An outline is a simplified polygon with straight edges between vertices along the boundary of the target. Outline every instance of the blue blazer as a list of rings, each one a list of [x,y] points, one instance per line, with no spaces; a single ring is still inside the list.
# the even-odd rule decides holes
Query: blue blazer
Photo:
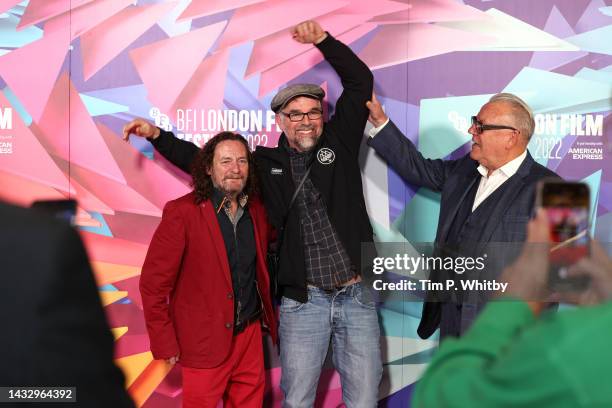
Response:
[[[461,204],[474,184],[479,182],[481,175],[477,172],[478,162],[470,158],[469,154],[457,160],[425,159],[411,141],[390,121],[374,138],[369,138],[368,143],[406,182],[416,186],[428,188],[441,194],[440,211],[436,236],[436,244],[442,244],[446,242],[454,218]],[[507,180],[508,185],[503,195],[496,203],[477,239],[477,251],[483,250],[488,242],[523,242],[526,238],[526,225],[533,213],[537,182],[543,178],[552,177],[559,178],[557,174],[534,161],[528,151],[527,156],[514,176]],[[438,327],[440,319],[440,303],[425,302],[418,333],[423,338],[428,338]]]

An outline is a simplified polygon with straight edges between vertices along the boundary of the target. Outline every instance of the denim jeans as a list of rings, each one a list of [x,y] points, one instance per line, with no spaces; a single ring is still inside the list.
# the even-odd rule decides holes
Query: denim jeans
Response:
[[[343,399],[348,408],[362,408],[375,407],[377,404],[379,384],[382,376],[382,365],[380,345],[380,333],[376,307],[369,293],[360,282],[329,293],[314,287],[308,287],[308,300],[305,304],[285,297],[281,300],[280,315],[281,387],[285,395],[283,407],[290,408],[304,408],[313,406],[320,374],[331,341],[333,352],[333,364],[340,375]]]

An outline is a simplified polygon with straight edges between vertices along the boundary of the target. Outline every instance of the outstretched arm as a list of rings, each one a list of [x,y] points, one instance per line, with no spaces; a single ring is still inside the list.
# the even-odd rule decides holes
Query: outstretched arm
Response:
[[[165,158],[185,172],[190,174],[190,164],[198,151],[198,147],[189,142],[176,138],[173,133],[162,130],[144,119],[138,118],[125,125],[123,129],[123,139],[128,141],[131,134],[141,137],[147,138],[158,152]]]

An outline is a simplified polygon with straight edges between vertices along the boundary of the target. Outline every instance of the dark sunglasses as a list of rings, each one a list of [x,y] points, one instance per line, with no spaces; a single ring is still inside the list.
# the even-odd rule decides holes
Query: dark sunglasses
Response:
[[[508,126],[502,125],[484,124],[478,120],[476,116],[472,116],[471,118],[471,122],[472,126],[476,129],[476,133],[479,135],[488,130],[495,130],[506,129],[511,130],[518,131],[518,129]]]

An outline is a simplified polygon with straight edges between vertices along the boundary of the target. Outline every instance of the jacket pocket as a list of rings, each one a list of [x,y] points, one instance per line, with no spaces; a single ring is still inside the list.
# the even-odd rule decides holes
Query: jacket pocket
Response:
[[[175,312],[173,322],[175,326],[175,330],[181,354],[186,358],[192,358],[192,356],[202,357],[208,355],[210,351],[210,334],[212,322],[210,314],[201,309],[181,306],[177,306]]]

